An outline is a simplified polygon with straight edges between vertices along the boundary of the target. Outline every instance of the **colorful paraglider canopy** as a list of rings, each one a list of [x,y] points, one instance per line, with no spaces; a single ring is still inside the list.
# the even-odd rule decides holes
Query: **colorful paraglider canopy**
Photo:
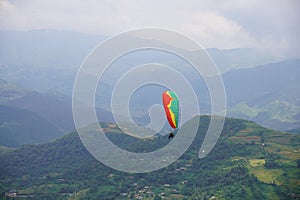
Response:
[[[162,97],[164,108],[167,118],[167,119],[169,123],[172,128],[176,129],[178,125],[178,117],[179,103],[178,98],[175,92],[171,91],[165,91],[162,95]]]

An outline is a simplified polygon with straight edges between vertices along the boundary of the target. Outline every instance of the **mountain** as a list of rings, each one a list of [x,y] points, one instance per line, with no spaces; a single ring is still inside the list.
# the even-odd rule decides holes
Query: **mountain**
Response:
[[[296,105],[300,104],[299,91],[298,87],[300,83],[299,74],[300,76],[300,60],[288,60],[276,63],[272,63],[247,69],[234,70],[224,74],[223,77],[225,84],[227,94],[229,98],[229,104],[235,104],[241,101],[245,101],[252,104],[258,104],[263,105],[266,101],[275,100],[273,99],[294,101]],[[286,94],[290,94],[287,97]]]
[[[72,91],[72,85],[76,76],[76,72],[80,65],[88,54],[99,42],[103,41],[106,37],[99,35],[92,35],[73,32],[54,30],[34,30],[32,31],[0,31],[0,78],[43,93],[51,89],[59,90],[66,94],[70,95]]]
[[[16,85],[8,82],[6,80],[0,79],[0,103],[2,104],[6,103],[11,100],[14,99],[21,97],[28,93],[28,90],[27,90]]]
[[[72,111],[72,98],[56,90],[50,90],[45,93],[35,91],[30,89],[24,88],[18,85],[12,83],[5,80],[0,79],[0,105],[23,109],[29,111],[38,115],[51,123],[59,129],[64,132],[73,130],[75,128],[73,120]],[[98,117],[100,117],[101,121],[108,122],[113,122],[113,117],[111,113],[103,109],[95,107],[95,109]]]
[[[94,159],[82,145],[78,136],[75,132],[69,134],[53,142],[39,145],[27,145],[12,151],[0,154],[0,191],[3,199],[11,196],[35,199],[129,199],[137,198],[144,199],[273,199],[298,199],[300,195],[300,156],[299,152],[300,136],[267,129],[249,121],[227,118],[222,134],[213,150],[203,159],[198,159],[198,152],[208,126],[209,116],[202,116],[198,133],[193,143],[183,156],[168,167],[149,173],[134,174],[117,171],[107,167]],[[106,134],[112,142],[127,150],[135,152],[148,152],[166,145],[169,141],[166,136],[160,136],[150,139],[136,139],[120,132],[118,128],[112,124],[102,123],[103,127],[109,130]]]
[[[264,65],[249,69],[241,69],[232,71],[224,74],[223,77],[226,90],[229,109],[229,115],[235,117],[253,120],[265,126],[281,130],[288,130],[294,128],[299,127],[300,123],[300,87],[300,60],[288,60],[281,62]]]
[[[9,101],[6,105],[13,106],[11,107],[16,107],[28,110],[39,115],[61,129],[63,131],[71,131],[74,127],[73,119],[72,114],[71,100],[66,99],[66,97],[60,99],[53,95],[33,91],[19,98]]]
[[[73,119],[72,108],[72,101],[71,97],[61,94],[41,93],[33,91],[24,96],[10,101],[5,105],[7,105],[24,109],[28,110],[37,114],[41,116],[56,126],[60,128],[64,132],[73,130],[75,127]],[[100,117],[102,121],[109,122],[113,122],[113,117],[111,113],[103,109],[99,108],[95,108],[98,117]]]
[[[56,94],[51,96],[50,94],[45,98],[37,100],[39,98],[27,98],[34,95],[39,96],[44,96],[39,93],[19,86],[11,83],[4,80],[0,80],[0,113],[1,125],[0,134],[1,140],[0,145],[16,147],[25,144],[29,144],[44,143],[59,137],[63,135],[65,128],[69,128],[68,132],[74,128],[72,127],[59,126],[63,125],[54,120],[50,120],[57,117],[58,121],[65,123],[64,119],[61,119],[65,116],[62,108],[60,115],[51,118],[45,110],[49,109],[50,103],[46,99],[55,99],[60,102],[58,99],[63,97],[63,95]],[[42,107],[45,109],[40,109]]]
[[[300,134],[300,128],[297,128],[289,130],[287,132],[296,134]]]
[[[300,61],[295,59],[274,63],[268,63],[275,60],[254,49],[233,49],[227,50],[207,49],[208,53],[224,73],[223,77],[227,95],[228,111],[230,116],[256,121],[260,124],[274,129],[287,130],[299,127],[299,81],[299,67]],[[103,36],[99,36],[52,30],[38,30],[34,31],[0,31],[0,78],[17,84],[43,94],[49,91],[58,91],[71,97],[73,84],[76,76],[76,71],[89,51],[97,44],[106,38]],[[200,110],[204,113],[209,113],[210,107],[209,93],[202,80],[193,80],[197,76],[185,68],[187,63],[173,55],[162,52],[146,50],[118,58],[115,63],[115,70],[106,70],[113,73],[107,76],[102,89],[96,95],[96,106],[109,111],[111,91],[118,79],[117,75],[123,75],[129,67],[152,62],[160,63],[170,66],[176,66],[183,69],[179,72],[184,74],[196,88],[200,88],[196,93],[201,100]],[[33,94],[28,94],[22,90],[17,91],[12,88],[8,90],[0,90],[2,97],[6,95],[5,99],[0,99],[0,102],[22,97],[27,94],[21,101],[31,98]],[[150,105],[157,102],[149,92],[149,100],[138,102],[145,96],[137,94],[138,100],[132,102],[136,107],[135,114],[145,110],[145,104]],[[48,116],[48,112],[47,117],[42,113],[37,113],[53,123],[67,122],[59,125],[67,131],[73,128],[71,120],[67,117],[60,120]],[[18,100],[14,100],[17,105],[24,105]],[[70,106],[64,107],[62,109],[70,111]],[[68,112],[62,116],[72,115]],[[38,97],[42,99],[46,97]]]
[[[71,98],[67,96],[56,91],[46,93],[42,93],[27,89],[20,86],[12,83],[5,80],[0,80],[0,98],[1,100],[0,104],[25,110],[34,113],[55,126],[59,132],[70,131],[74,129],[74,125],[72,115]]]
[[[24,144],[30,144],[45,143],[49,141],[62,136],[63,134],[59,129],[49,122],[43,118],[38,115],[27,110],[11,107],[0,105],[0,145],[11,147],[16,147],[20,146]]]
[[[73,83],[78,69],[88,54],[93,48],[108,37],[97,35],[92,35],[73,32],[54,30],[35,30],[33,31],[0,31],[0,78],[10,81],[31,89],[41,92],[45,92],[50,89],[58,90],[68,95],[71,95]],[[247,67],[251,67],[276,61],[274,58],[270,58],[267,54],[254,49],[207,49],[207,52],[212,58],[218,66],[221,72],[226,72],[233,69]],[[175,59],[169,54],[161,54],[153,51],[149,54],[144,52],[135,51],[137,55],[130,58],[131,54],[127,55],[126,63],[135,66],[136,61],[143,64],[151,62],[166,63],[173,66],[174,62],[178,63],[180,58]],[[167,44],[164,45],[168,48]]]
[[[68,67],[68,68],[77,66],[81,64],[83,60],[92,49],[107,37],[100,35],[93,35],[74,32],[55,30],[48,30],[21,31],[0,31],[0,41],[1,45],[0,50],[0,55],[1,65],[14,66],[40,67],[63,68]],[[207,51],[219,67],[222,72],[238,68],[256,66],[274,61],[276,60],[264,52],[259,51],[255,49],[244,48],[232,49],[212,49],[207,49]],[[152,41],[156,43],[157,41]]]
[[[28,144],[43,143],[52,140],[61,136],[65,133],[75,129],[72,112],[72,98],[54,90],[42,93],[21,87],[4,80],[0,80],[0,96],[1,132],[1,140],[0,145],[7,146],[19,146],[23,144]],[[112,114],[109,112],[100,108],[95,108],[98,117],[101,121],[110,122],[114,121]]]
[[[81,63],[90,50],[94,48],[99,42],[103,41],[106,37],[99,35],[93,35],[73,32],[54,30],[34,30],[30,31],[0,31],[0,41],[1,45],[0,50],[0,58],[2,66],[16,66],[28,68],[36,67],[43,68],[61,69],[66,67],[76,69]]]
[[[26,88],[44,93],[52,90],[56,90],[69,95],[71,94],[73,85],[76,75],[76,71],[80,64],[73,66],[62,68],[48,67],[25,65],[3,65],[2,66],[0,62],[0,79],[4,79],[11,83],[14,83],[23,87]]]
[[[292,59],[276,63],[273,63],[245,69],[238,69],[230,71],[222,75],[227,99],[227,114],[232,117],[240,118],[248,120],[252,120],[262,125],[267,127],[284,131],[299,127],[300,125],[300,65],[300,60]],[[161,94],[166,88],[156,85],[149,85],[138,88],[131,97],[130,104],[132,113],[138,115],[145,114],[152,105],[157,104],[161,104]],[[210,98],[210,94],[202,78],[195,79],[195,75],[191,76],[187,75],[186,78],[190,81],[195,93],[200,101],[199,106],[202,113],[210,113],[211,105]],[[96,93],[96,102],[100,98],[100,106],[110,109],[110,104],[113,88],[116,78],[110,78],[110,82]],[[119,66],[119,73],[123,73],[124,69]]]
[[[252,48],[248,48],[226,49],[222,49],[222,50],[214,48],[209,48],[211,49],[207,49],[208,54],[210,55],[221,72],[223,73],[236,69],[246,68],[250,68],[256,66],[262,65],[267,63],[276,62],[276,59],[274,58],[268,53]]]

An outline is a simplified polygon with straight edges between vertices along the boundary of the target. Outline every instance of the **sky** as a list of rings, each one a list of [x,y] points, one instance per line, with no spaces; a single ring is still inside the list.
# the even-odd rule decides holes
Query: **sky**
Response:
[[[229,0],[225,1],[219,0],[206,0],[208,1],[194,0],[185,1],[179,0],[154,0],[150,1],[142,0],[44,0],[0,0],[0,30],[20,30],[25,31],[39,29],[52,29],[72,31],[93,34],[109,36],[133,29],[147,27],[155,27],[171,29],[178,31],[192,38],[206,48],[218,48],[222,49],[241,48],[255,48],[270,52],[270,54],[279,57],[300,57],[300,41],[299,37],[300,33],[300,16],[299,11],[300,5],[300,1],[296,0]]]

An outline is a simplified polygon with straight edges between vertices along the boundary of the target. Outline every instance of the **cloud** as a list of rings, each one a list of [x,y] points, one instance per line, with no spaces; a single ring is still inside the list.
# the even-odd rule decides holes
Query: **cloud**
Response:
[[[22,14],[14,4],[8,1],[4,0],[0,0],[0,28],[3,29],[18,29],[22,30],[26,28],[28,25],[27,21],[26,19],[22,17]]]
[[[106,35],[116,34],[120,32],[135,28],[148,27],[159,27],[173,29],[181,32],[193,38],[205,47],[227,48],[248,47],[254,47],[262,49],[271,50],[278,55],[288,55],[299,56],[299,42],[298,35],[300,34],[298,9],[300,4],[298,0],[288,0],[284,1],[276,0],[268,0],[264,1],[254,0],[241,1],[237,0],[219,1],[214,0],[210,1],[202,1],[194,0],[186,2],[178,0],[169,1],[165,0],[156,1],[130,0],[125,1],[119,0],[103,0],[99,1],[95,0],[68,0],[64,1],[56,0],[20,0],[16,1],[0,0],[0,29],[26,30],[37,29],[56,29]]]
[[[236,22],[218,14],[218,13],[207,11],[201,11],[203,12],[198,12],[193,15],[190,20],[181,24],[179,28],[182,32],[185,32],[190,35],[194,38],[204,42],[202,42],[204,46],[224,48],[252,47],[254,47],[255,40],[249,36],[247,32],[243,28],[243,27],[236,23]]]

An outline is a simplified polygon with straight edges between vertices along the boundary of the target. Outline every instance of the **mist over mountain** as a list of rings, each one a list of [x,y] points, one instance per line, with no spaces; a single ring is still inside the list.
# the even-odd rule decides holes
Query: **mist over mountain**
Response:
[[[300,126],[299,116],[300,110],[300,91],[300,60],[296,59],[292,59],[276,63],[271,63],[245,69],[238,69],[227,72],[222,75],[227,99],[227,114],[231,116],[254,121],[267,127],[280,130],[289,130]],[[167,88],[154,85],[152,86],[144,86],[135,91],[130,102],[133,114],[142,114],[147,115],[148,109],[155,104],[160,104],[161,100],[160,94]],[[186,63],[180,65],[183,69],[180,71],[191,84],[200,102],[199,106],[202,113],[210,113],[211,105],[210,98],[210,94],[203,79],[199,78],[194,74],[192,75],[188,72],[184,71]],[[117,81],[120,76],[111,76],[107,81],[102,88],[100,87],[96,94],[96,101],[102,107],[109,109],[110,105],[113,88]],[[115,65],[115,70],[119,68],[122,74],[122,65]],[[149,74],[154,73],[149,70]]]
[[[1,79],[0,80],[0,100],[1,104],[4,104],[11,100],[18,98],[23,96],[29,92],[29,90],[24,89],[26,88],[21,88],[21,87],[14,84],[8,82],[8,81]]]
[[[41,68],[50,68],[59,69],[64,68],[73,69],[77,69],[84,59],[93,48],[101,42],[108,38],[107,36],[86,34],[74,32],[54,30],[13,31],[2,31],[0,33],[0,44],[1,42],[0,54],[1,66],[16,66],[28,68],[36,67]],[[237,68],[250,67],[274,61],[277,60],[258,50],[246,48],[245,49],[241,48],[225,50],[211,48],[206,50],[218,66],[221,72],[223,72]]]
[[[108,38],[100,35],[92,35],[73,32],[52,30],[35,30],[33,31],[0,31],[0,41],[1,45],[0,52],[0,78],[33,90],[45,93],[49,90],[56,90],[70,96],[77,71],[90,51],[101,42]],[[223,72],[233,69],[246,67],[250,67],[274,61],[275,60],[253,49],[235,49],[229,50],[207,49],[207,51],[217,65],[220,71]],[[135,56],[127,56],[120,64],[120,66],[128,65],[132,66],[141,63],[156,62],[171,65],[175,64],[184,66],[185,64],[177,58],[170,56],[170,54],[163,54],[153,51],[151,52],[143,52],[139,53]],[[192,78],[193,72],[185,71]]]
[[[223,77],[225,84],[227,94],[230,101],[229,100],[229,105],[236,104],[241,101],[246,101],[247,103],[258,104],[262,105],[266,102],[273,100],[285,100],[293,102],[297,105],[300,105],[300,99],[299,88],[296,87],[300,84],[299,74],[300,76],[300,60],[295,59],[291,60],[288,60],[276,63],[272,63],[259,66],[253,68],[245,69],[234,70],[224,74]]]
[[[103,41],[105,37],[101,36],[91,35],[65,31],[49,30],[37,30],[33,31],[0,31],[0,42],[1,46],[0,51],[0,77],[6,80],[28,88],[42,92],[46,92],[49,90],[57,90],[70,95],[72,90],[72,84],[75,78],[76,72],[80,65],[88,54],[99,42]]]
[[[1,42],[0,54],[1,66],[18,66],[24,68],[25,70],[29,68],[40,68],[44,69],[46,68],[57,69],[66,68],[76,70],[91,49],[100,42],[104,40],[105,36],[95,35],[91,35],[73,32],[53,30],[35,30],[31,31],[0,31],[0,44]]]
[[[30,144],[43,143],[57,138],[70,131],[75,129],[72,112],[72,99],[71,97],[56,91],[48,91],[48,93],[42,93],[21,87],[3,80],[0,80],[0,115],[1,120],[0,125],[0,133],[1,143],[0,145],[17,147],[23,144]],[[106,122],[112,122],[114,121],[112,113],[97,107],[95,109],[99,120]]]
[[[1,31],[0,65],[0,78],[8,81],[2,81],[1,88],[1,102],[10,106],[26,109],[37,114],[63,131],[71,131],[74,127],[71,105],[71,94],[77,70],[85,57],[94,46],[107,37],[52,30],[26,31]],[[223,74],[223,78],[227,95],[228,109],[228,115],[255,121],[267,127],[282,130],[289,130],[299,127],[299,68],[300,62],[296,59],[273,63],[268,63],[273,59],[253,49],[236,49],[228,50],[208,49],[207,51],[221,71],[229,71]],[[121,57],[102,82],[96,94],[96,104],[98,112],[103,116],[104,121],[113,121],[110,107],[111,93],[116,82],[126,69],[142,63],[155,62],[173,66],[188,78],[195,88],[199,88],[196,93],[200,100],[200,108],[202,113],[210,113],[210,101],[209,94],[203,80],[197,78],[193,71],[188,69],[187,63],[165,52],[149,51],[140,51],[126,57]],[[135,93],[131,101],[133,118],[143,117],[139,122],[143,124],[149,120],[147,112],[151,105],[160,102],[160,91],[164,88],[149,88],[144,91]],[[14,83],[23,87],[15,87]],[[259,64],[265,64],[260,66],[254,67]],[[149,97],[145,99],[145,93]],[[248,69],[240,69],[246,67]]]
[[[276,129],[283,130],[288,130],[294,128],[298,128],[300,125],[299,117],[300,109],[300,78],[300,60],[289,60],[281,62],[268,64],[249,69],[245,69],[235,70],[224,74],[223,77],[226,89],[227,97],[229,108],[229,115],[245,119],[253,120],[265,126]]]
[[[53,124],[65,131],[69,131],[74,129],[74,124],[72,119],[72,115],[71,100],[69,99],[60,99],[55,96],[56,95],[38,93],[33,91],[17,99],[12,100],[7,103],[7,105],[24,109],[26,109],[32,112],[36,113],[46,119]]]
[[[278,62],[278,59],[275,58],[271,56],[260,50],[252,48],[248,48],[226,49],[222,49],[222,50],[214,48],[209,48],[211,49],[207,49],[208,54],[210,55],[221,72],[224,73],[235,69],[248,68],[261,65],[268,63],[274,62]]]
[[[49,141],[53,140],[63,135],[63,132],[57,127],[48,121],[36,114],[27,110],[11,107],[0,105],[0,145],[10,147],[17,147],[26,144],[30,144],[45,143]]]

